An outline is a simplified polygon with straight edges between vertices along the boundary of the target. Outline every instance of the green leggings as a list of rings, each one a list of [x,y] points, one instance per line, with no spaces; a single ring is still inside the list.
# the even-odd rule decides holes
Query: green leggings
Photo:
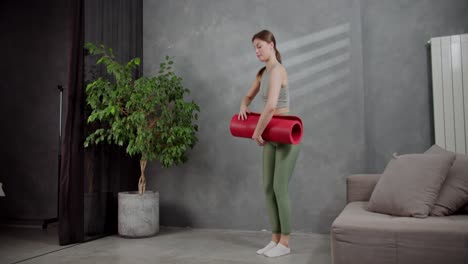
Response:
[[[291,178],[300,149],[300,145],[282,144],[271,142],[267,142],[263,148],[263,184],[266,197],[266,202],[269,214],[269,218],[273,233],[278,234],[289,235],[291,231],[291,208],[288,190],[290,177]]]

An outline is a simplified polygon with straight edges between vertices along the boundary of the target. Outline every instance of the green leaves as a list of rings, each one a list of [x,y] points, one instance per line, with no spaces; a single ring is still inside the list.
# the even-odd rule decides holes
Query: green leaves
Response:
[[[194,102],[188,102],[183,97],[191,92],[182,85],[182,79],[174,73],[173,68],[174,63],[171,57],[165,55],[165,59],[160,65],[160,70],[156,76],[135,78],[134,70],[141,64],[140,58],[135,58],[124,64],[116,61],[111,48],[107,50],[102,44],[98,47],[91,43],[86,43],[85,48],[89,50],[90,54],[100,56],[96,63],[104,65],[111,78],[100,77],[87,85],[86,90],[86,102],[91,111],[87,119],[87,123],[98,124],[99,128],[94,130],[85,140],[85,147],[105,142],[124,146],[129,156],[141,155],[141,158],[149,161],[157,159],[165,167],[180,164],[187,160],[185,153],[189,148],[193,148],[197,141],[196,132],[199,128],[194,122],[198,119],[199,106]]]

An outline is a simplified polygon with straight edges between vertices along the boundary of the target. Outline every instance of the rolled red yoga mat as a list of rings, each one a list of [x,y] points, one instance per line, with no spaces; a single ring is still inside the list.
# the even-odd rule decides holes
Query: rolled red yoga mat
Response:
[[[303,130],[302,120],[298,116],[274,115],[263,132],[262,137],[264,140],[269,141],[286,144],[299,144],[302,138]],[[230,131],[233,136],[238,137],[251,138],[261,115],[258,113],[249,113],[247,116],[247,120],[238,120],[238,114],[233,115],[230,124]]]

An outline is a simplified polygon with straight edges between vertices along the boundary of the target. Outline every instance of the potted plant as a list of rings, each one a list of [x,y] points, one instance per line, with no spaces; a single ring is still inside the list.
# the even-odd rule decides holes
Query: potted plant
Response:
[[[118,197],[119,218],[118,223],[119,235],[126,237],[143,237],[155,235],[159,230],[159,193],[146,190],[145,169],[148,161],[158,160],[163,168],[183,163],[187,160],[186,152],[189,148],[193,148],[197,140],[196,132],[198,128],[195,122],[200,107],[194,102],[187,102],[183,96],[191,92],[182,85],[182,79],[174,73],[172,60],[168,55],[161,64],[159,72],[156,76],[148,77],[138,77],[135,71],[140,64],[140,58],[135,58],[124,64],[119,63],[113,54],[112,49],[108,49],[103,45],[97,46],[91,43],[86,43],[85,47],[91,55],[99,55],[96,65],[103,64],[109,76],[97,78],[86,86],[86,103],[92,111],[87,118],[87,122],[100,124],[86,138],[84,144],[86,148],[93,144],[107,143],[125,147],[127,153],[131,156],[137,156],[140,160],[141,174],[138,183],[138,192],[119,192]]]

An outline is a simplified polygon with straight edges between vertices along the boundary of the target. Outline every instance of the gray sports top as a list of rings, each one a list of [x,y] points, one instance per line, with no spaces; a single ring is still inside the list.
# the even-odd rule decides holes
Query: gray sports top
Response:
[[[280,88],[280,91],[276,108],[289,108],[289,89],[288,85],[285,86]],[[264,101],[266,104],[266,102],[268,98],[269,82],[270,84],[269,79],[270,73],[265,70],[262,75],[261,80],[260,87],[260,91]]]

